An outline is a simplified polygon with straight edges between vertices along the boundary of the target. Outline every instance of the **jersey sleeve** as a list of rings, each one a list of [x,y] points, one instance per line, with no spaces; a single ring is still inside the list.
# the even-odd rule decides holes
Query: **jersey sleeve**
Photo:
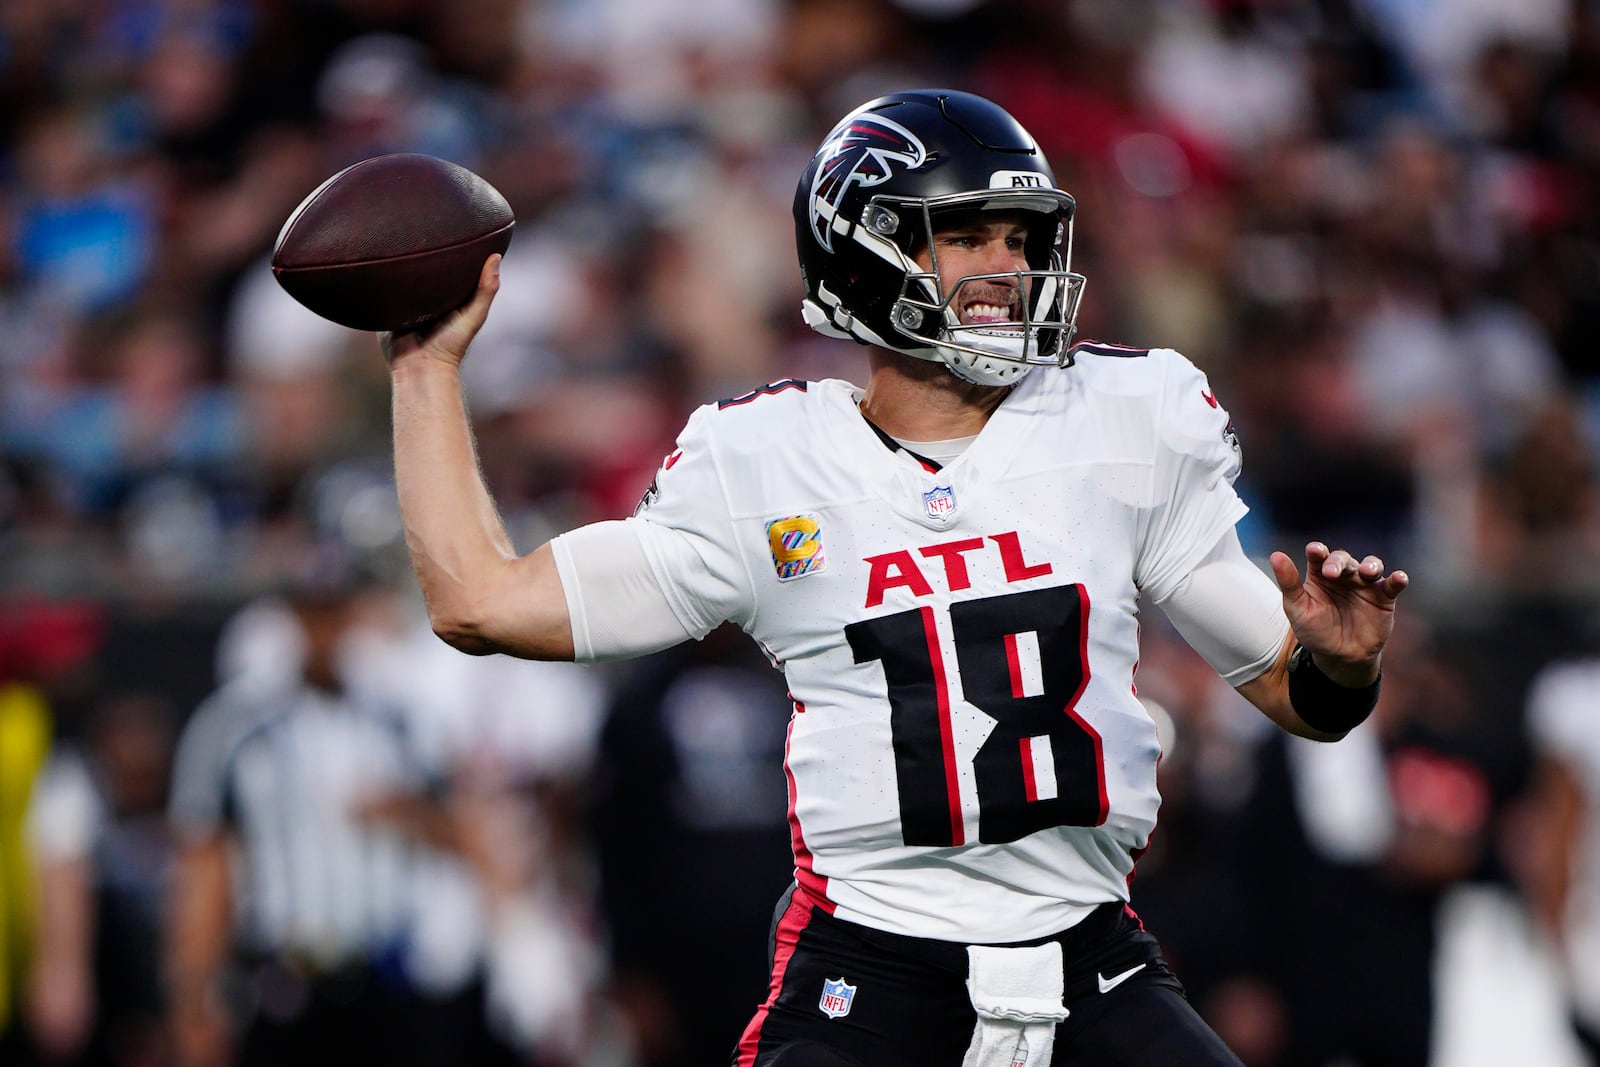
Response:
[[[1157,602],[1182,636],[1231,686],[1237,687],[1259,676],[1276,661],[1290,628],[1276,583],[1253,564],[1245,554],[1234,529],[1227,529],[1215,547],[1175,584],[1169,596]]]
[[[640,519],[592,523],[554,539],[552,546],[568,610],[576,661],[586,663],[628,658],[659,651],[700,635],[690,630],[669,598],[644,547],[644,537],[653,536]],[[659,550],[676,551],[684,557],[672,571],[687,572],[700,566],[692,546],[681,539],[670,545],[658,545]]]
[[[717,413],[709,406],[694,413],[680,436],[674,451],[666,457],[633,517],[622,523],[638,547],[650,580],[674,615],[683,633],[672,634],[670,627],[651,625],[640,633],[636,648],[628,638],[630,603],[637,607],[639,596],[614,595],[618,576],[600,571],[628,559],[626,555],[603,560],[584,550],[580,531],[556,539],[555,549],[573,620],[581,620],[588,636],[574,632],[579,658],[607,659],[639,654],[676,642],[659,637],[663,630],[673,639],[701,638],[726,620],[747,624],[754,610],[753,581],[737,548],[726,490],[717,464],[710,422]]]
[[[1184,357],[1169,350],[1157,350],[1151,356],[1165,359],[1164,376],[1158,402],[1152,499],[1144,517],[1134,581],[1145,594],[1158,601],[1166,599],[1176,586],[1248,510],[1233,487],[1241,469],[1242,456],[1230,416],[1217,399],[1204,374]]]
[[[196,710],[179,738],[174,758],[168,815],[169,822],[180,841],[193,843],[213,837],[229,829],[230,815],[228,801],[228,767],[237,733],[222,705],[224,690],[214,695]]]
[[[67,862],[88,857],[105,823],[104,806],[81,756],[69,750],[52,756],[35,783],[27,815],[27,834],[36,855],[46,862]]]

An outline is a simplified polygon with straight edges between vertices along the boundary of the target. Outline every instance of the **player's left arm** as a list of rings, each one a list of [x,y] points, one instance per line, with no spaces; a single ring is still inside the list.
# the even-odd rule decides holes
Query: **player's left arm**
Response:
[[[1370,556],[1358,564],[1347,552],[1331,552],[1319,544],[1308,545],[1308,572],[1304,581],[1287,555],[1275,553],[1272,560],[1276,585],[1246,555],[1231,528],[1170,592],[1156,601],[1190,645],[1241,694],[1287,732],[1317,740],[1337,740],[1369,712],[1375,699],[1383,649],[1391,632],[1395,599],[1408,583],[1404,572],[1384,573],[1382,561]],[[1300,661],[1291,672],[1290,659],[1303,645]]]
[[[1164,372],[1154,472],[1157,502],[1148,515],[1134,581],[1163,608],[1188,641],[1243,695],[1285,730],[1312,739],[1337,740],[1365,718],[1375,704],[1383,649],[1392,631],[1395,601],[1409,582],[1404,572],[1387,573],[1377,556],[1361,558],[1316,542],[1307,545],[1305,578],[1285,553],[1273,553],[1270,562],[1276,585],[1246,558],[1231,527],[1246,510],[1232,487],[1243,460],[1228,412],[1217,400],[1202,372],[1175,352],[1151,352],[1152,367]],[[1195,548],[1213,544],[1208,554],[1197,558]]]

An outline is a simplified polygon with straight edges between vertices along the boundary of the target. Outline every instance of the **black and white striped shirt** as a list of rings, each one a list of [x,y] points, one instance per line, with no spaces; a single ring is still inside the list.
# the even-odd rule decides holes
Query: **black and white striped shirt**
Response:
[[[290,953],[329,966],[359,960],[402,940],[410,919],[409,881],[414,847],[393,830],[360,819],[355,810],[364,801],[396,791],[414,791],[427,785],[399,712],[356,696],[327,694],[298,683],[270,685],[243,681],[220,688],[198,708],[179,741],[169,815],[182,840],[195,841],[227,834],[235,844],[235,918],[240,948],[263,954]]]

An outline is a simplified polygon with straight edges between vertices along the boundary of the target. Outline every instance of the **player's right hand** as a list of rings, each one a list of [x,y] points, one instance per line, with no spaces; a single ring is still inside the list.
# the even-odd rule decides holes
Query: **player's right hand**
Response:
[[[453,367],[458,366],[465,358],[470,343],[485,322],[491,305],[500,285],[500,253],[487,257],[481,270],[477,289],[469,302],[454,311],[415,330],[402,333],[385,332],[379,334],[379,345],[392,371],[403,362],[418,358],[436,360]]]

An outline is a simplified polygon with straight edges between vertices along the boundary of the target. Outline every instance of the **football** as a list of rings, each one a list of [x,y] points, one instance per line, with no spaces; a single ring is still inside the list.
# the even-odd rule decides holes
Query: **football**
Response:
[[[276,278],[291,296],[318,315],[350,328],[367,331],[402,331],[414,329],[466,303],[472,297],[485,258],[508,249],[515,219],[506,199],[489,183],[467,168],[429,155],[404,153],[372,157],[336,173],[311,192],[286,220],[275,243],[270,265]]]

